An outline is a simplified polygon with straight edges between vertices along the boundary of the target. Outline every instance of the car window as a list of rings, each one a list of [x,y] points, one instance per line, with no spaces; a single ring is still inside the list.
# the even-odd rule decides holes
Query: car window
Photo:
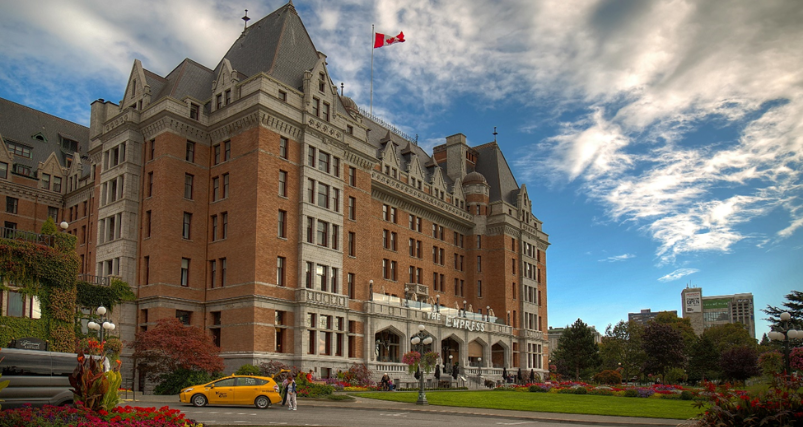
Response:
[[[228,378],[217,381],[214,384],[215,387],[231,387],[235,385],[235,378]]]
[[[237,386],[254,386],[265,385],[268,381],[263,379],[248,377],[237,377]]]

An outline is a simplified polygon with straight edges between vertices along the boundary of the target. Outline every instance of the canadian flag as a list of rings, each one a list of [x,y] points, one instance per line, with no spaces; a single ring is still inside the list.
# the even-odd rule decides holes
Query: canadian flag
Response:
[[[374,48],[378,48],[386,46],[397,43],[400,43],[405,41],[403,32],[401,32],[395,36],[391,36],[380,33],[375,33]]]

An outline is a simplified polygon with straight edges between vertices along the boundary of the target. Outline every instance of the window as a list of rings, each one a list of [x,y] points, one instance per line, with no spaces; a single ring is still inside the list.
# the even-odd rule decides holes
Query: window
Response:
[[[190,239],[190,235],[191,223],[192,214],[190,213],[184,212],[183,219],[183,226],[182,237],[185,239]]]
[[[320,151],[319,150],[318,159],[318,169],[327,173],[331,172],[330,171],[330,155],[327,153]]]
[[[191,103],[190,106],[190,118],[194,120],[199,120],[200,116],[200,106],[197,104]],[[152,156],[151,159],[153,158]]]
[[[227,260],[226,258],[222,258],[218,261],[220,261],[221,275],[221,286],[226,286],[227,276]]]
[[[314,116],[319,117],[320,117],[320,112],[319,114],[320,106],[320,101],[317,97],[313,97],[312,108],[312,112]]]
[[[185,160],[189,162],[194,162],[195,147],[195,143],[187,140],[186,147]]]
[[[388,270],[389,264],[389,260],[387,259],[383,259],[382,262],[382,269],[383,279],[388,279],[389,277],[389,268]]]
[[[340,193],[339,189],[333,187],[332,192],[332,209],[336,212],[340,212],[339,207]]]
[[[356,199],[353,197],[349,197],[348,202],[348,219],[352,220],[356,220]]]
[[[339,226],[332,223],[331,228],[331,248],[336,250],[338,249],[339,231]]]
[[[144,280],[145,284],[149,284],[149,275],[150,269],[149,260],[149,256],[145,256],[144,259],[144,271],[145,269],[144,276]],[[82,257],[83,259],[83,254]]]
[[[329,208],[329,191],[330,187],[327,185],[322,183],[318,183],[318,196],[317,205],[324,208]]]
[[[6,196],[6,211],[7,213],[16,214],[18,213],[18,199],[16,198]]]
[[[149,172],[148,175],[147,193],[147,197],[152,197],[153,191],[153,172]]]
[[[347,273],[347,290],[349,298],[355,298],[355,286],[354,274],[352,273]]]
[[[212,215],[211,218],[211,240],[213,241],[217,240],[218,230],[218,216],[216,215]],[[150,211],[147,212],[150,213]]]
[[[390,235],[390,248],[391,250],[396,251],[397,249],[397,233],[393,232],[391,232]]]
[[[182,258],[181,265],[180,286],[187,287],[189,283],[189,275],[190,259],[186,258]]]
[[[217,94],[216,97],[216,109],[218,109],[222,108],[223,104],[223,99],[222,94]]]
[[[308,147],[307,165],[311,167],[316,167],[316,150],[313,146]]]
[[[477,256],[477,272],[482,272],[482,260],[481,256]]]
[[[389,215],[389,206],[387,205],[383,205],[383,210],[382,214],[383,220],[388,221]]]
[[[478,297],[482,297],[482,282],[483,281],[479,280],[477,282],[477,295]]]
[[[394,281],[397,280],[397,265],[396,261],[391,261],[390,264],[390,279]]]
[[[308,190],[307,188],[308,202],[311,203],[315,204],[315,193],[316,181],[312,179],[308,179]]]
[[[282,257],[277,257],[277,286],[285,286],[285,268],[286,258]]]
[[[321,118],[326,121],[330,121],[330,105],[324,101],[322,111],[322,116]]]
[[[390,222],[395,223],[393,224],[397,223],[397,208],[395,207],[391,207],[390,212]]]
[[[185,181],[184,198],[192,200],[193,198],[193,188],[194,176],[190,174],[185,174]]]
[[[333,157],[332,160],[332,174],[336,177],[340,178],[340,159],[337,157]]]
[[[354,131],[354,129],[352,125],[347,125],[347,133],[353,135]]]
[[[227,212],[223,212],[221,215],[221,222],[222,220],[221,229],[221,239],[226,239],[227,237],[228,225],[228,216]]]
[[[224,156],[222,160],[227,161],[231,159],[231,141],[224,141],[223,145],[224,147]]]
[[[313,288],[313,281],[312,277],[314,265],[312,262],[306,262],[305,275],[305,284],[306,288]]]
[[[225,101],[226,105],[229,105],[231,102],[232,101],[231,96],[232,94],[230,89],[228,90],[226,90],[224,94],[225,94]]]
[[[145,220],[146,224],[145,225],[145,237],[149,237],[151,236],[151,232],[152,218],[151,220],[152,211],[148,210],[147,212],[146,210]]]
[[[5,179],[7,179],[8,175],[8,163],[2,162],[0,162],[0,178]]]
[[[317,245],[327,247],[328,245],[328,229],[329,223],[322,221],[318,221],[317,228]]]
[[[14,167],[14,173],[25,176],[32,177],[33,175],[31,167],[20,164],[14,164],[13,169]]]
[[[409,256],[414,257],[415,255],[415,240],[411,238],[410,238],[408,242],[409,249],[408,247],[409,252]]]
[[[44,173],[42,174],[41,183],[41,188],[43,189],[50,190],[50,180],[51,176],[48,174]]]
[[[280,169],[279,174],[279,196],[286,197],[287,195],[287,172]]]
[[[218,144],[213,147],[214,154],[213,152],[213,159],[214,163],[212,164],[216,165],[220,163],[221,161],[221,148],[220,144]]]
[[[48,217],[53,219],[53,221],[57,223],[58,221],[58,217],[59,209],[56,207],[48,207]]]
[[[483,236],[479,235],[477,237],[477,246],[476,244],[477,249],[481,249],[482,245],[482,237]]]
[[[212,194],[212,200],[213,202],[218,200],[219,198],[220,185],[220,181],[219,177],[214,177],[212,181],[213,181],[213,186],[212,184],[213,189]]]
[[[60,193],[62,188],[62,178],[60,177],[53,177],[53,191],[58,192]]]
[[[228,197],[229,193],[229,174],[227,173],[223,175],[223,185],[222,198],[225,199]]]
[[[21,145],[9,142],[7,145],[10,153],[16,156],[28,158],[32,158],[31,148],[26,146]]]
[[[356,236],[354,232],[349,232],[348,235],[348,255],[353,257],[356,256]]]
[[[283,210],[279,210],[278,213],[278,221],[277,219],[278,227],[278,237],[282,238],[286,238],[286,224],[287,212]]]
[[[212,260],[209,262],[210,266],[210,286],[211,288],[215,288],[216,286],[217,270],[217,262],[216,260]]]
[[[286,102],[287,100],[287,93],[281,90],[279,90],[278,93],[278,97],[281,101]]]
[[[315,219],[310,217],[307,217],[307,227],[306,239],[307,243],[314,243],[314,229]]]
[[[349,167],[348,170],[348,175],[349,185],[354,186],[356,186],[356,168],[354,167]]]
[[[284,137],[280,138],[279,150],[279,154],[281,158],[287,159],[288,157],[288,139]]]

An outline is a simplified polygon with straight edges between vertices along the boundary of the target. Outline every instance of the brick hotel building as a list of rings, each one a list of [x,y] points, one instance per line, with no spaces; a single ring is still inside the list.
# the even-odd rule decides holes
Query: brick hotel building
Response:
[[[435,339],[430,348],[441,353],[444,361],[459,362],[467,376],[500,374],[503,367],[546,372],[547,344],[546,234],[532,211],[532,200],[525,186],[517,183],[496,141],[469,147],[463,134],[451,135],[430,155],[394,128],[363,111],[331,82],[324,54],[317,51],[291,2],[248,27],[213,70],[187,58],[163,78],[135,60],[122,102],[94,101],[89,130],[54,131],[52,138],[79,142],[77,149],[50,148],[26,128],[14,140],[36,152],[59,152],[35,165],[27,177],[19,173],[20,154],[6,139],[0,162],[15,166],[0,176],[4,196],[18,199],[19,206],[38,206],[35,216],[27,208],[1,214],[4,221],[33,229],[47,216],[43,204],[56,210],[47,212],[70,223],[68,231],[77,235],[82,273],[101,277],[118,276],[133,286],[139,299],[114,312],[123,340],[169,316],[206,329],[219,345],[229,371],[245,363],[279,360],[324,377],[361,361],[374,371],[407,376],[401,357],[421,323]],[[60,178],[60,188],[43,185],[44,176]],[[42,115],[15,104],[8,108]],[[14,124],[3,122],[0,132]]]

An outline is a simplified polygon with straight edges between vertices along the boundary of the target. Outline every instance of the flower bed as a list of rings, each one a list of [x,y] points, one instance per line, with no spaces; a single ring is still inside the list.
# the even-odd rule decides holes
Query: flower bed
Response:
[[[503,385],[495,389],[501,391],[532,392],[539,392],[569,394],[588,394],[609,396],[651,398],[675,399],[692,400],[702,389],[687,388],[677,385],[666,385],[660,384],[647,387],[640,387],[628,386],[624,387],[608,386],[593,386],[586,383],[569,381],[565,382],[529,383],[522,385]]]
[[[110,411],[103,410],[94,412],[82,406],[56,406],[46,405],[40,408],[28,406],[0,411],[0,427],[32,426],[43,427],[69,426],[78,427],[190,427],[201,426],[192,420],[186,419],[180,411],[165,406],[158,409],[126,406],[122,407],[116,407]]]

